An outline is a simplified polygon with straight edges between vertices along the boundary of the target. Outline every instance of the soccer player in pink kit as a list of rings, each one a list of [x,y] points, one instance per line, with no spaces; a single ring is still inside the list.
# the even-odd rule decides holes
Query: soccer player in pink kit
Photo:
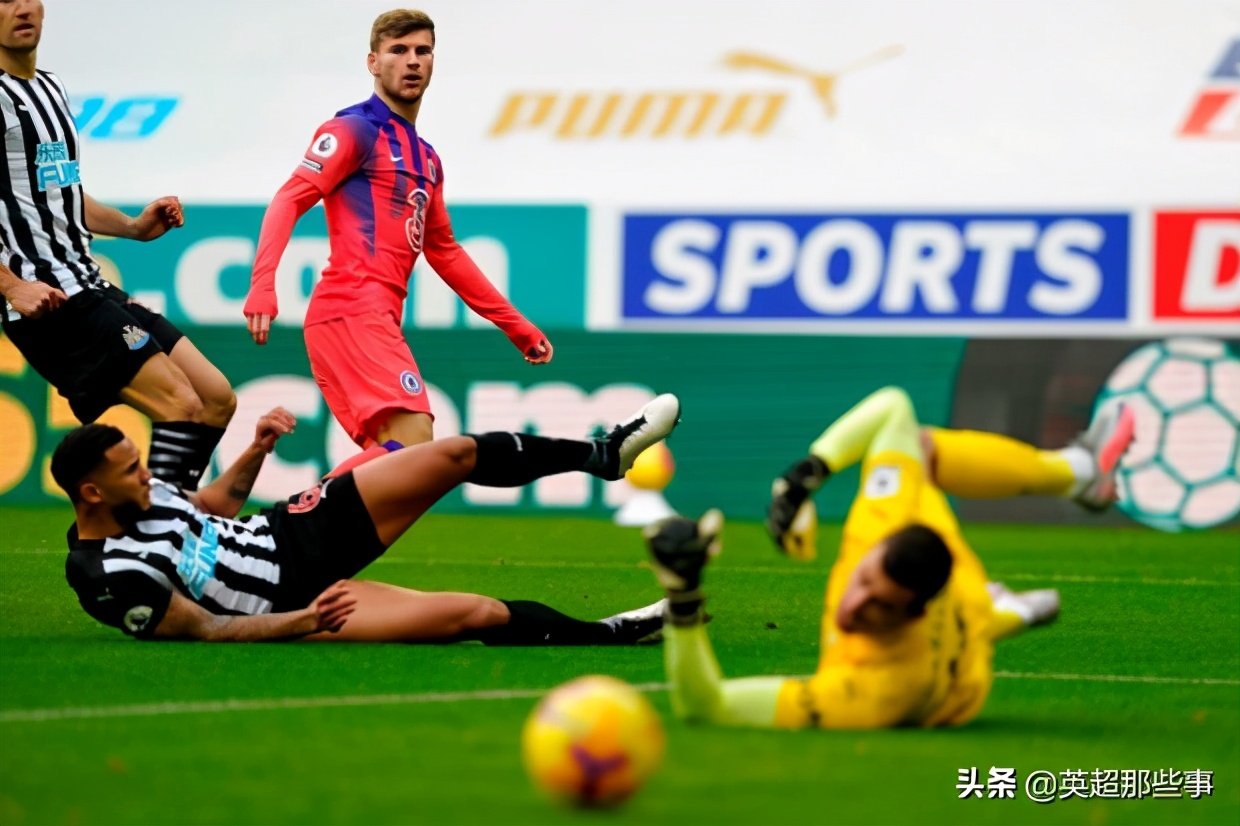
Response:
[[[434,67],[434,23],[422,11],[396,10],[380,15],[373,24],[367,65],[375,80],[372,98],[345,109],[320,127],[298,168],[273,199],[264,217],[245,313],[254,342],[264,344],[276,313],[275,271],[297,220],[322,198],[326,209],[331,252],[329,262],[312,294],[303,331],[313,374],[332,412],[364,452],[332,473],[394,448],[432,440],[433,420],[422,376],[400,329],[410,273],[420,253],[469,307],[501,329],[532,365],[549,362],[554,354],[549,340],[495,289],[454,238],[443,196],[444,170],[435,150],[416,133],[415,122]]]

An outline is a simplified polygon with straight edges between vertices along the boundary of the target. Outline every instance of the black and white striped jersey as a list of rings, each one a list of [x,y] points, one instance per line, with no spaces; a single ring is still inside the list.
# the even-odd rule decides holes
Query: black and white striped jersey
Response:
[[[289,554],[273,531],[270,511],[236,520],[206,514],[195,507],[180,489],[156,479],[151,479],[151,506],[118,537],[99,540],[79,540],[75,525],[67,535],[70,549],[65,574],[86,612],[99,621],[140,637],[150,637],[165,614],[174,589],[213,614],[250,615],[269,613],[280,600],[282,580],[289,578]]]
[[[0,71],[0,121],[4,134],[4,159],[0,166],[0,261],[22,279],[43,281],[62,290],[69,296],[104,283],[90,252],[91,233],[86,228],[84,199],[79,167],[79,140],[65,88],[59,79],[49,72],[37,71],[35,78],[28,80]],[[5,312],[8,320],[17,320],[18,316],[6,301]]]

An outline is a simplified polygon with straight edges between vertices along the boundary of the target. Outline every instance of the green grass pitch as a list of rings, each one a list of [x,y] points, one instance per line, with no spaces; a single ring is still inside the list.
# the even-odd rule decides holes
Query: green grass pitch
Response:
[[[664,691],[650,692],[670,735],[665,766],[626,808],[608,813],[565,811],[541,800],[526,780],[519,759],[519,728],[536,699],[468,697],[471,692],[542,690],[584,673],[608,673],[638,684],[664,681],[659,648],[503,650],[478,646],[141,644],[96,624],[81,612],[62,575],[66,510],[0,510],[0,824],[281,823],[1239,823],[1240,819],[1240,535],[1234,531],[1171,536],[1137,528],[1121,530],[975,526],[966,529],[992,576],[1016,588],[1058,587],[1065,607],[1058,623],[999,645],[995,686],[980,719],[960,730],[796,733],[695,729],[672,718]],[[422,589],[469,590],[506,598],[536,599],[590,619],[648,603],[658,596],[635,531],[575,518],[431,515],[367,572],[371,577]],[[805,567],[775,556],[756,524],[733,524],[726,529],[724,554],[708,574],[713,640],[725,674],[804,673],[814,669],[826,559]],[[1202,769],[1214,771],[1214,796],[1195,800],[1064,800],[1041,806],[1026,799],[957,799],[958,768],[1014,767],[1022,780],[1031,770]],[[325,698],[299,706],[222,709],[218,704],[164,714],[117,715],[119,705],[278,700]],[[109,708],[102,716],[33,720],[23,710]],[[838,532],[826,527],[821,540],[825,557]],[[1115,677],[1169,678],[1165,681],[1121,681]]]

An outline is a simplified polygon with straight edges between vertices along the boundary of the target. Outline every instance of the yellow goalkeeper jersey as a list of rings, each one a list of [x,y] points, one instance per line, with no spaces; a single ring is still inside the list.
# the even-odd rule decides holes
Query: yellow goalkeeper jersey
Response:
[[[987,578],[980,562],[964,540],[958,524],[942,492],[926,479],[922,463],[902,453],[886,452],[868,458],[863,467],[861,488],[846,521],[839,555],[828,580],[822,629],[820,665],[813,677],[787,681],[778,699],[777,724],[785,727],[872,728],[906,725],[921,726],[958,725],[970,721],[981,709],[992,684],[992,601],[986,589]],[[953,554],[953,570],[945,590],[927,604],[925,615],[883,636],[845,633],[835,623],[835,614],[853,569],[875,544],[896,530],[916,522],[938,531]]]

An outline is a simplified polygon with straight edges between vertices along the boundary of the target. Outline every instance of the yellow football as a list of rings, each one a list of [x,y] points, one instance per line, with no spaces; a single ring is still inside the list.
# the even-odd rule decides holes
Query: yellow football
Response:
[[[626,472],[625,477],[630,484],[639,489],[661,491],[665,489],[672,479],[675,471],[675,464],[670,450],[663,441],[652,445],[637,456],[632,467]]]
[[[548,693],[527,718],[522,735],[523,760],[532,781],[554,799],[582,806],[607,807],[619,804],[634,794],[662,762],[666,739],[657,712],[640,692],[621,680],[604,676],[585,676],[562,685]]]

